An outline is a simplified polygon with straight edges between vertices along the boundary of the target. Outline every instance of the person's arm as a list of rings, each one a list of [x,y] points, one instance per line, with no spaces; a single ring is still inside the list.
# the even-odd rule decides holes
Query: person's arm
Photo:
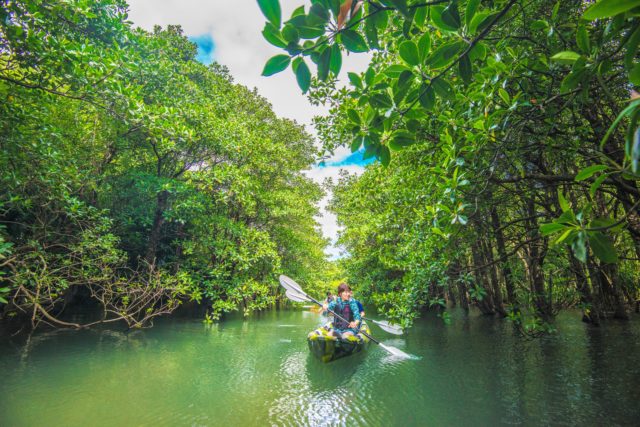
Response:
[[[359,327],[361,322],[361,318],[357,303],[352,298],[349,302],[350,308],[353,314],[354,320],[355,321],[350,324],[350,327],[355,328]]]
[[[336,300],[335,299],[333,300],[327,304],[328,303],[323,304],[323,311],[325,312],[329,310],[333,310],[336,304]]]

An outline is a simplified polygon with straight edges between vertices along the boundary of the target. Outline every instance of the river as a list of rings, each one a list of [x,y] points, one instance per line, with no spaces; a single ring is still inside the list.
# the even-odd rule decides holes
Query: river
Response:
[[[640,424],[640,321],[636,315],[631,323],[610,322],[598,329],[580,323],[578,313],[563,313],[557,320],[558,334],[531,341],[518,336],[509,322],[453,309],[451,326],[431,315],[419,320],[404,337],[389,335],[372,325],[373,334],[381,341],[416,356],[415,360],[398,360],[373,343],[367,352],[324,364],[310,356],[305,336],[321,322],[320,315],[300,310],[275,310],[254,315],[246,321],[240,316],[229,316],[223,323],[206,326],[199,319],[171,317],[159,320],[153,328],[126,333],[121,329],[64,330],[35,332],[31,337],[1,335],[0,340],[0,426],[113,426],[117,425],[190,426],[339,425],[398,426],[581,425],[591,426],[636,425]]]

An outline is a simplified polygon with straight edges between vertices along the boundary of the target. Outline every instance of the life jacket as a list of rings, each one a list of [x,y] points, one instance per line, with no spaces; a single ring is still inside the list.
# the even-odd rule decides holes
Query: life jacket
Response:
[[[349,301],[343,301],[342,299],[338,299],[333,311],[343,318],[348,319],[348,323],[339,318],[334,315],[333,327],[339,329],[349,329],[349,323],[353,321],[354,317],[350,307]]]

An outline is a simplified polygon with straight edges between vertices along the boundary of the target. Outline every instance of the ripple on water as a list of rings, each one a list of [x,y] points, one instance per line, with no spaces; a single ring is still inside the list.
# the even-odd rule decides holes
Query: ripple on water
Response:
[[[323,318],[298,311],[269,312],[249,322],[239,317],[209,327],[193,321],[158,322],[155,328],[126,334],[120,330],[66,331],[33,334],[29,342],[0,343],[0,367],[4,373],[0,386],[0,424],[7,425],[247,425],[429,425],[560,424],[569,422],[590,425],[634,425],[640,417],[640,389],[640,329],[635,321],[623,327],[608,325],[597,331],[571,319],[558,319],[563,335],[535,341],[521,341],[507,324],[497,319],[477,318],[468,319],[453,312],[451,326],[443,326],[440,319],[423,318],[402,338],[377,335],[384,343],[421,358],[415,361],[395,358],[373,343],[367,351],[326,364],[309,355],[305,332],[316,328]]]

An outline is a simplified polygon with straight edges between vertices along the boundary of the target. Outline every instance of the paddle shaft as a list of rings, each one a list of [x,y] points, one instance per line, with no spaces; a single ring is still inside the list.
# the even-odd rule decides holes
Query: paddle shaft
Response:
[[[377,344],[381,343],[375,339],[364,331],[360,330],[359,333],[361,333],[372,341]],[[328,311],[336,317],[348,323],[349,323],[349,321],[343,317],[339,315],[333,311],[329,309],[326,311]],[[317,300],[310,296],[305,293],[306,296],[313,302],[323,307],[323,304],[321,303]]]

